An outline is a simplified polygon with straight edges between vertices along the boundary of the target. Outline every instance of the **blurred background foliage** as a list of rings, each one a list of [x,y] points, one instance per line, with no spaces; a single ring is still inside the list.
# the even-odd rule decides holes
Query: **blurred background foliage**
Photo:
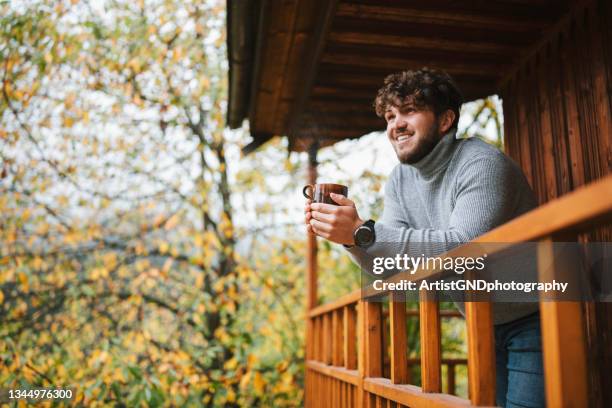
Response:
[[[275,140],[247,158],[240,155],[240,148],[248,142],[248,127],[231,132],[226,129],[227,73],[224,0],[106,1],[95,2],[65,1],[4,2],[0,4],[0,73],[2,80],[0,119],[0,385],[13,388],[74,387],[78,406],[298,406],[302,405],[305,310],[305,244],[299,191],[306,177],[306,156],[288,153],[285,140]],[[336,166],[338,160],[385,136],[375,135],[327,149],[321,156],[321,174],[349,185],[361,212],[375,218],[382,208],[382,187],[387,175],[372,168],[356,174]],[[339,247],[320,241],[320,301],[326,302],[359,287],[359,270]],[[489,99],[465,108],[474,110],[462,134],[479,137],[494,122],[499,137],[492,142],[502,147],[499,100]],[[445,353],[457,357],[465,356],[465,337],[461,319],[443,324]],[[409,323],[414,358],[418,356],[418,323]],[[465,373],[458,372],[459,391],[465,394]]]

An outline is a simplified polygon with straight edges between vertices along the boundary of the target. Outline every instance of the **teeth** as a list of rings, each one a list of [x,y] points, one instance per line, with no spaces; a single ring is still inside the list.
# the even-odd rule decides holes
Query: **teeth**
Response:
[[[408,136],[401,136],[397,138],[398,142],[401,142],[406,140],[410,137]]]

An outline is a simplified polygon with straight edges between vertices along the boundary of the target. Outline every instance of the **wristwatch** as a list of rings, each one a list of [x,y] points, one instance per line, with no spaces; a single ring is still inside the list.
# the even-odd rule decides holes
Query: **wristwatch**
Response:
[[[364,223],[355,230],[353,234],[355,245],[359,247],[365,248],[369,246],[375,242],[375,229],[374,227],[375,221],[371,219]]]

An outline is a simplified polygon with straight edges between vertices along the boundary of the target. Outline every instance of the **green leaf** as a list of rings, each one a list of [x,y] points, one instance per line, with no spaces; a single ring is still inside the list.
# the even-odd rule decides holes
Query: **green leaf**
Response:
[[[132,375],[137,381],[141,381],[143,377],[142,374],[142,372],[140,368],[136,366],[131,365],[127,367],[129,371]]]

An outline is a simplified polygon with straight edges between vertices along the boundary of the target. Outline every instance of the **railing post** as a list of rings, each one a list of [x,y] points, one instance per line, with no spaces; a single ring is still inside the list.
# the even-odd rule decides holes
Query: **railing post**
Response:
[[[317,244],[316,235],[312,234],[308,234],[307,247],[307,278],[306,282],[307,298],[307,309],[310,310],[317,306],[317,276],[318,272],[317,253]],[[317,159],[318,143],[314,142],[310,147],[308,151],[308,184],[315,184],[317,180]]]
[[[320,357],[319,355],[315,357],[317,348],[314,342],[319,340],[315,338],[315,328],[313,319],[308,316],[308,312],[314,308],[317,304],[317,269],[318,265],[317,258],[317,243],[315,234],[307,234],[307,251],[306,258],[307,266],[306,289],[307,293],[306,306],[307,317],[305,338],[306,344],[305,356],[307,360]],[[309,149],[308,170],[308,184],[315,184],[317,177],[317,163],[316,156],[318,148],[318,144],[314,142]],[[312,388],[311,382],[312,380],[308,374],[308,368],[306,371],[306,379],[309,383],[310,388]],[[310,405],[310,401],[307,401],[309,396],[306,396],[305,404]],[[316,335],[321,336],[320,330]]]
[[[420,324],[421,354],[421,366],[422,392],[437,393],[441,392],[441,332],[439,306],[435,294],[428,291],[422,290],[419,294],[420,300],[419,304]]]
[[[453,395],[456,393],[455,369],[455,364],[451,362],[447,363],[447,393]]]
[[[343,309],[344,315],[343,321],[344,337],[344,361],[346,369],[357,369],[357,357],[356,342],[355,342],[357,334],[356,329],[356,319],[355,306],[353,304],[345,306]]]
[[[494,340],[492,310],[492,304],[489,302],[482,302],[472,301],[465,304],[468,346],[468,375],[469,397],[473,405],[485,405],[490,406],[495,405],[495,386],[496,374]]]
[[[322,362],[328,365],[332,365],[332,358],[333,352],[332,348],[333,344],[332,333],[332,319],[330,313],[324,313],[323,316],[323,355]]]
[[[570,301],[548,300],[542,297],[540,303],[541,324],[543,348],[543,356],[546,390],[546,400],[548,406],[561,407],[580,407],[589,405],[588,394],[586,348],[586,340],[584,332],[584,319],[581,301]],[[554,239],[550,237],[542,240],[538,245],[538,273],[540,282],[549,282],[555,279],[562,282],[568,282],[570,286],[579,283],[572,277],[577,275],[577,271],[580,266],[578,255],[571,250],[554,251]]]
[[[366,408],[370,407],[370,399],[367,392],[364,389],[364,379],[370,377],[382,377],[382,304],[378,302],[361,299],[358,303],[358,323],[359,327],[358,356],[358,371],[359,375],[358,392],[358,408]]]
[[[317,361],[321,361],[321,340],[320,342],[321,334],[321,316],[315,317],[312,325],[313,329],[311,333],[310,340],[313,344],[313,354],[311,358],[312,359]]]
[[[409,376],[407,356],[408,350],[407,335],[405,294],[392,291],[389,295],[390,340],[391,352],[390,358],[391,366],[390,372],[391,382],[395,384],[405,384],[409,383]]]
[[[343,309],[338,309],[333,311],[332,322],[332,333],[333,337],[332,342],[332,346],[333,350],[332,354],[332,364],[335,366],[343,366],[344,349],[343,334]]]

